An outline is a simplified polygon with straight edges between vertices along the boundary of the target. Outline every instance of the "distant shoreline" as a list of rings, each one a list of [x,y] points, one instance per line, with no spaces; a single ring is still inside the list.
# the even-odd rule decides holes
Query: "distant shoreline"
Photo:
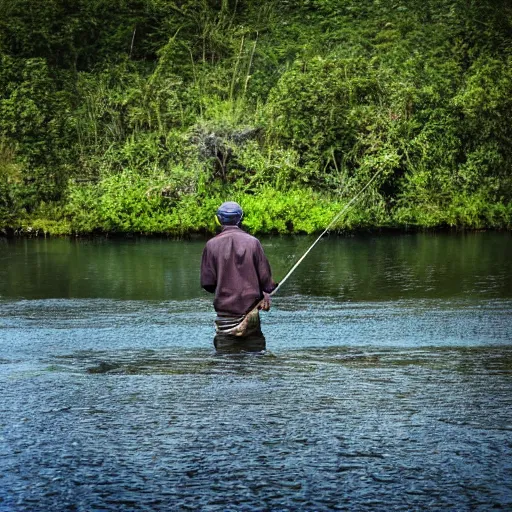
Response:
[[[126,232],[112,232],[68,233],[59,234],[45,233],[40,230],[26,230],[4,229],[0,231],[0,240],[60,238],[79,239],[106,239],[119,240],[142,239],[162,239],[187,241],[192,240],[206,240],[216,235],[219,231],[213,232],[199,231],[180,234],[162,233]],[[336,230],[328,232],[325,236],[333,236],[344,238],[356,236],[360,237],[369,236],[388,236],[410,234],[449,234],[453,235],[483,233],[512,233],[512,228],[475,228],[442,226],[430,227],[408,226],[398,226],[396,227],[373,227]],[[284,233],[272,232],[251,233],[262,238],[283,237],[311,237],[318,236],[323,230],[319,230],[313,233],[295,232]]]

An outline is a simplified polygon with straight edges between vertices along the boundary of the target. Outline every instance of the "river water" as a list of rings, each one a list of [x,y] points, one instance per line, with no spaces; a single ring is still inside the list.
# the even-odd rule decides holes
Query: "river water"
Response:
[[[239,510],[510,510],[512,506],[512,235],[505,233],[423,234],[323,239],[276,296],[271,311],[261,317],[268,350],[262,353],[219,354],[214,351],[211,297],[199,288],[198,271],[204,241],[132,240],[24,240],[0,242],[0,511]],[[276,237],[261,240],[278,281],[313,239]]]

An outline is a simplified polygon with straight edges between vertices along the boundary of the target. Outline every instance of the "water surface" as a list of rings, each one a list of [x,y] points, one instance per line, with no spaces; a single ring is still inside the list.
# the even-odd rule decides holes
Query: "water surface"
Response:
[[[324,239],[274,299],[273,309],[262,318],[268,348],[264,354],[223,355],[214,353],[211,296],[198,288],[198,269],[204,241],[132,240],[22,240],[0,244],[0,511],[99,510],[483,510],[512,508],[512,240],[509,234],[478,233],[469,235],[415,235],[342,238]],[[276,237],[262,240],[277,279],[281,278],[313,239]]]

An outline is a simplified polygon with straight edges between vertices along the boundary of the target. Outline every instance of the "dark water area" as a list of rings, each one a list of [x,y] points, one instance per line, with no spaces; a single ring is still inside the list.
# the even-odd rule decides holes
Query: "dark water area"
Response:
[[[474,233],[457,235],[442,233],[342,238],[334,236],[324,238],[281,290],[279,296],[297,295],[325,297],[346,301],[377,301],[413,298],[512,298],[512,233]],[[205,297],[198,285],[198,272],[204,240],[192,241],[141,239],[111,241],[107,239],[80,240],[48,239],[0,240],[0,299],[103,298],[126,300],[186,300]],[[277,280],[281,279],[315,239],[310,237],[270,237],[261,239]]]
[[[204,241],[132,240],[36,240],[0,241],[0,511],[241,510],[511,510],[512,501],[512,235],[505,233],[444,234],[325,238],[274,298],[272,310],[261,317],[268,350],[262,353],[217,354],[213,348],[213,314],[210,295],[199,289],[198,270]],[[278,281],[313,239],[273,237],[262,240]]]

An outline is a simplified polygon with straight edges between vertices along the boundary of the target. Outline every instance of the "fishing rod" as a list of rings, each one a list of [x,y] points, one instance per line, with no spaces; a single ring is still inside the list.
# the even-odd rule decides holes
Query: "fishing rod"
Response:
[[[331,228],[336,222],[368,187],[380,173],[383,169],[379,169],[367,183],[334,217],[322,233],[318,237],[297,262],[293,266],[279,283],[275,289],[268,295],[273,296],[281,287],[320,240]],[[242,335],[245,331],[251,318],[263,307],[265,302],[267,299],[263,298],[247,313],[241,323],[234,327],[235,332],[225,331],[224,334],[229,334]]]
[[[318,237],[302,256],[293,266],[288,272],[283,279],[279,282],[277,287],[270,293],[271,296],[275,294],[291,275],[325,234],[327,233],[336,222],[368,187],[375,179],[380,173],[383,170],[381,169],[376,172],[363,188],[338,212],[325,229]]]

